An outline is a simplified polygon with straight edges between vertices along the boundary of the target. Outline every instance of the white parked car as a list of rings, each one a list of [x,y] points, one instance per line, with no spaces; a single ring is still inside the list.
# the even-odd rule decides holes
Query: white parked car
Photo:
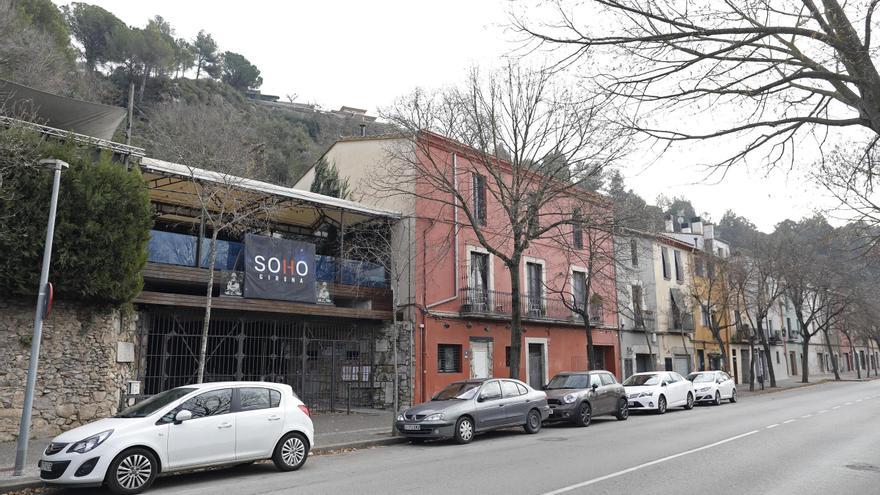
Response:
[[[51,484],[82,486],[106,486],[116,494],[135,494],[147,489],[159,474],[209,466],[243,464],[270,458],[280,471],[298,470],[305,462],[314,440],[314,430],[308,409],[288,385],[264,382],[218,382],[179,387],[157,394],[121,412],[114,417],[102,419],[66,432],[55,438],[44,452],[39,463],[42,481]]]
[[[694,391],[693,384],[677,373],[663,371],[665,372],[649,372],[637,373],[624,380],[624,385],[630,410],[639,410],[643,409],[654,410],[661,415],[669,408],[682,406],[686,409],[692,409],[694,405]]]
[[[715,405],[720,405],[722,400],[727,399],[732,403],[737,401],[735,381],[726,373],[721,371],[707,371],[705,372],[697,372],[691,373],[687,376],[687,380],[693,382],[696,402],[709,402]]]

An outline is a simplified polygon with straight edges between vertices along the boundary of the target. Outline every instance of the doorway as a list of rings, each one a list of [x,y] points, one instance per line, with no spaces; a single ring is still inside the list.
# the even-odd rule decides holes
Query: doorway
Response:
[[[542,342],[530,342],[531,339],[527,339],[527,349],[528,353],[527,368],[527,379],[530,386],[539,391],[547,382],[546,357],[546,339]],[[544,339],[535,339],[539,341]]]
[[[477,339],[471,338],[470,343],[471,355],[470,366],[471,378],[490,378],[493,376],[492,369],[492,341],[485,339]]]
[[[797,363],[796,356],[794,351],[790,351],[789,354],[789,359],[791,367],[791,374],[794,376],[798,375],[797,367]]]

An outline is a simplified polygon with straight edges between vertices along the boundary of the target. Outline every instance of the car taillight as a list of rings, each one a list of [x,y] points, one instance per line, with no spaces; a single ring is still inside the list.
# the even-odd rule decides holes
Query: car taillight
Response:
[[[307,406],[301,404],[301,405],[298,406],[299,409],[308,416],[310,417],[310,412]]]

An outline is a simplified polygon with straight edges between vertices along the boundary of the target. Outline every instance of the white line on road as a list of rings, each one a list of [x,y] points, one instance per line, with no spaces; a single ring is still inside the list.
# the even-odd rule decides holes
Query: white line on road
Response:
[[[857,398],[856,403],[862,402],[864,400],[862,399],[858,399]]]
[[[765,428],[770,429],[780,426],[778,425],[780,424],[773,424],[771,425],[770,425]]]
[[[847,406],[851,405],[854,403],[850,402],[848,402],[843,405]]]
[[[812,414],[809,414],[801,416],[801,418],[809,418],[813,416]]]
[[[543,495],[556,495],[592,485],[596,483],[620,476],[664,462],[684,456],[722,445],[729,442],[758,433],[757,429],[752,431],[721,440],[717,442],[706,445],[651,461],[603,476],[571,485],[549,492],[544,493]]]
[[[793,419],[790,419],[785,421],[784,420],[783,424],[788,424],[797,420]]]
[[[818,411],[818,414],[821,414],[829,412],[829,410],[825,409],[827,410],[822,410]]]
[[[838,405],[833,407],[832,406],[832,410],[835,410],[840,408],[842,406]]]

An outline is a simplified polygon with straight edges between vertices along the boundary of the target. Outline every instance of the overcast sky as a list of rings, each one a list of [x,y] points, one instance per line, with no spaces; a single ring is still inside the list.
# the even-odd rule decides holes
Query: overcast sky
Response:
[[[201,28],[212,34],[222,50],[238,51],[259,67],[264,80],[262,92],[281,96],[296,95],[296,101],[317,103],[328,109],[345,105],[363,108],[375,113],[415,87],[436,88],[461,82],[470,66],[497,67],[515,47],[512,35],[504,30],[509,2],[501,0],[448,0],[438,3],[382,0],[360,1],[302,1],[298,2],[161,0],[134,2],[122,0],[85,0],[108,9],[129,25],[144,26],[149,18],[158,14],[170,21],[178,36],[192,39]],[[834,204],[823,193],[803,180],[801,172],[776,171],[768,176],[758,167],[751,171],[740,168],[731,171],[720,184],[706,182],[704,165],[717,155],[724,146],[715,143],[664,154],[659,160],[651,150],[631,155],[622,169],[629,185],[651,203],[660,193],[669,196],[684,195],[693,202],[699,213],[707,212],[716,222],[728,208],[750,219],[766,232],[781,220],[809,215],[814,209]]]

